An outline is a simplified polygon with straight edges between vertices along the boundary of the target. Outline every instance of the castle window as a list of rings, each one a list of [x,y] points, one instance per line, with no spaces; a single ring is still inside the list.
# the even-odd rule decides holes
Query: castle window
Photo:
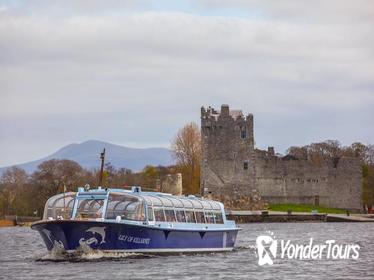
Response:
[[[248,168],[248,162],[244,162],[243,167],[244,170],[247,170]]]
[[[245,127],[242,127],[240,131],[241,135],[240,133],[242,139],[246,139],[247,137],[247,132]]]

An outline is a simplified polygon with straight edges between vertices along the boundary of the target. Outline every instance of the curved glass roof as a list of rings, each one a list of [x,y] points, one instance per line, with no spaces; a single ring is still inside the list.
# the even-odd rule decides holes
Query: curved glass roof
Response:
[[[149,205],[158,206],[162,207],[163,205],[162,200],[158,198],[160,197],[154,196],[143,196],[143,197],[147,203]]]
[[[197,198],[180,197],[164,195],[150,194],[140,194],[150,206],[151,205],[158,207],[170,207],[192,209],[221,210],[220,204],[217,202],[208,200],[204,200]]]
[[[188,199],[182,198],[180,198],[180,200],[182,203],[185,209],[186,208],[194,208],[194,205],[192,201]]]
[[[69,202],[73,201],[75,197],[76,192],[66,192],[68,193],[64,193],[58,194],[49,198],[46,203],[47,206],[50,207],[63,207],[64,203],[68,203]],[[65,198],[65,202],[64,202],[64,198]]]
[[[163,207],[167,208],[169,207],[189,209],[202,210],[211,210],[221,211],[221,203],[216,201],[208,200],[200,198],[193,196],[176,196],[167,194],[147,192],[137,192],[123,191],[115,189],[109,191],[110,195],[122,195],[135,197],[139,199],[144,200],[148,205],[156,207]]]

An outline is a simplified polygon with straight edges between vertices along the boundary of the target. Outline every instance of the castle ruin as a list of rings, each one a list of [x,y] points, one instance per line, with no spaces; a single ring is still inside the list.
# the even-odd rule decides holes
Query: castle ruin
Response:
[[[254,145],[253,118],[252,113],[244,116],[241,110],[230,110],[228,105],[222,105],[221,110],[217,111],[210,107],[201,109],[202,158],[201,171],[201,190],[203,194],[223,201],[229,209],[258,209],[263,207],[263,203],[296,203],[311,204],[337,208],[357,210],[361,209],[361,164],[359,159],[342,157],[331,161],[325,160],[317,164],[307,159],[300,159],[288,156],[282,157],[276,155],[273,148],[269,147],[267,151],[256,149]]]

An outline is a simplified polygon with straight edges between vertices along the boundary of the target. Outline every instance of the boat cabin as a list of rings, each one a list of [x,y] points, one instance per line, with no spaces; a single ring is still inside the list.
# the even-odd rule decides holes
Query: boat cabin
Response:
[[[117,222],[124,221],[135,221],[149,224],[164,223],[217,224],[224,224],[226,220],[224,210],[223,204],[216,201],[202,199],[194,196],[173,196],[168,194],[153,192],[142,192],[139,187],[133,187],[132,190],[114,189],[101,189],[85,190],[79,187],[78,192],[72,192],[55,195],[46,202],[43,220],[70,219],[76,220],[83,219],[104,220],[108,221],[112,220]]]

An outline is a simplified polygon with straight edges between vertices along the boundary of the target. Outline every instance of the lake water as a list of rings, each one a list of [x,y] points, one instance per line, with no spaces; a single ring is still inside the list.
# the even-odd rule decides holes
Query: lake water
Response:
[[[233,252],[204,254],[155,256],[134,254],[114,256],[97,254],[85,254],[68,258],[61,255],[52,256],[48,254],[38,233],[26,227],[0,228],[0,279],[168,279],[374,279],[374,223],[271,223],[267,224],[248,224],[240,225],[243,229],[238,236],[236,248]],[[275,239],[286,239],[298,244],[308,244],[310,238],[314,238],[314,244],[320,244],[328,240],[334,239],[339,244],[359,244],[359,259],[338,260],[326,259],[315,260],[283,259],[276,258],[273,265],[259,266],[255,242],[258,235],[267,235],[271,232]]]

